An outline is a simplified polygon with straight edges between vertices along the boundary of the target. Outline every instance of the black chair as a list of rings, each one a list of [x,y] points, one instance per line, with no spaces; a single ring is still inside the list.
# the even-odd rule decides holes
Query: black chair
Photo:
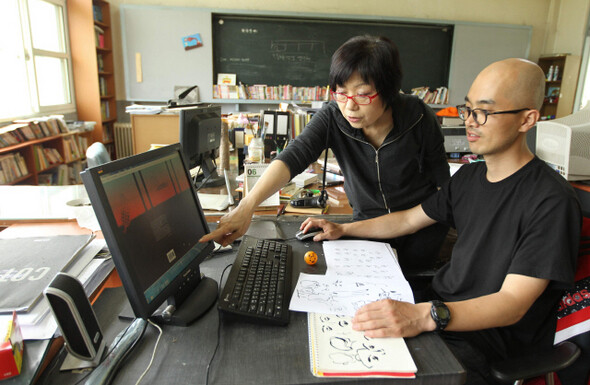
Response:
[[[522,384],[525,380],[545,375],[545,380],[547,385],[554,385],[553,374],[570,366],[577,360],[581,353],[580,349],[575,343],[568,341],[564,341],[549,349],[541,350],[529,355],[521,357],[513,358],[498,362],[491,365],[491,373],[497,380],[518,385]]]

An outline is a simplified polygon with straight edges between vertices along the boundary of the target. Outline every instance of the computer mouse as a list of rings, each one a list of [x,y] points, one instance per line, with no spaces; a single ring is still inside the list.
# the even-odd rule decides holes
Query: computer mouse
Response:
[[[312,238],[323,231],[321,228],[311,228],[309,232],[305,233],[303,232],[305,231],[301,230],[295,234],[296,238],[301,241],[306,240]]]

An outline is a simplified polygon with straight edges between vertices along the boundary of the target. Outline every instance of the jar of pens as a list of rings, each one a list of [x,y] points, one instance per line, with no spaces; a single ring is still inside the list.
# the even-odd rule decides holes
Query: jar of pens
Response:
[[[265,122],[265,124],[261,129],[260,124],[253,137],[248,145],[248,161],[251,163],[264,163],[265,159],[265,155],[264,140],[266,128],[268,127],[268,122]]]

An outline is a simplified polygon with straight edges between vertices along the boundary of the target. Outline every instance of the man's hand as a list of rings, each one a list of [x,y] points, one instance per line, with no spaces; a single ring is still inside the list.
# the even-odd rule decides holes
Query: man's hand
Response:
[[[202,237],[198,242],[206,242],[212,240],[224,246],[226,246],[233,243],[235,239],[245,234],[252,220],[252,213],[243,207],[238,206],[236,209],[225,215],[221,218],[216,229],[210,233]]]
[[[412,337],[426,331],[431,331],[436,329],[436,324],[430,315],[431,303],[425,303],[414,304],[406,302],[402,302],[389,299],[385,299],[367,304],[358,310],[352,320],[352,326],[353,330],[364,331],[365,336],[373,338],[388,337]]]
[[[305,230],[306,233],[310,231],[313,228],[321,228],[323,232],[315,236],[314,236],[313,240],[317,242],[318,241],[334,239],[338,239],[344,235],[343,225],[334,223],[323,219],[308,218],[300,225],[300,230]]]

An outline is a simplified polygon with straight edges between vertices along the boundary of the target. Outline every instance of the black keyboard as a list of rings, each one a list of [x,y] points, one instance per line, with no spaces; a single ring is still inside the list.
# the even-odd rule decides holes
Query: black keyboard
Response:
[[[223,312],[256,322],[286,325],[289,321],[289,312],[288,308],[291,294],[292,250],[291,246],[281,241],[267,240],[244,236],[240,246],[234,263],[220,297],[218,308]]]

